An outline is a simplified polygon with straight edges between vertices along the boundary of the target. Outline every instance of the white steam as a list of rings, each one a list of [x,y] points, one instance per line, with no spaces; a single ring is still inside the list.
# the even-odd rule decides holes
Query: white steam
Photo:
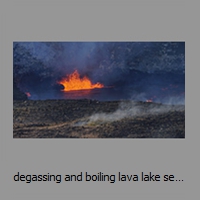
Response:
[[[102,113],[96,113],[85,119],[76,123],[75,126],[83,126],[85,125],[94,123],[103,124],[103,123],[117,121],[126,118],[143,116],[152,115],[156,115],[169,112],[170,111],[182,111],[186,108],[182,105],[175,105],[177,106],[169,105],[157,104],[153,103],[135,102],[131,101],[133,102],[124,102],[120,104],[118,109],[114,112],[110,113],[106,113],[100,112]]]

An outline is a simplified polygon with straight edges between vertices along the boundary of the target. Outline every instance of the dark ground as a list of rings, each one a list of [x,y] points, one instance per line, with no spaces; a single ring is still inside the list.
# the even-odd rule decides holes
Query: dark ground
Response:
[[[84,100],[13,100],[13,137],[16,138],[185,138],[185,105],[166,105],[154,103],[140,102],[135,102],[134,106],[140,106],[140,114],[131,116],[130,113],[122,119],[106,121],[101,119],[96,121],[89,121],[89,117],[93,114],[98,113],[114,113],[119,107],[122,101],[115,101],[99,102],[101,101],[82,99]],[[130,101],[123,101],[124,105],[130,105]],[[156,110],[153,113],[149,110]],[[121,107],[121,111],[123,114],[123,110]],[[125,112],[128,108],[124,108]]]

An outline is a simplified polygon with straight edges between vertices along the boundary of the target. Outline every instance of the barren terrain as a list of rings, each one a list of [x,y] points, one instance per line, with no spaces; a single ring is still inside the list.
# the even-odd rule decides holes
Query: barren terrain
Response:
[[[101,102],[101,101],[82,99],[84,100],[14,100],[13,105],[13,137],[16,138],[185,138],[185,105],[165,105],[156,103],[148,102],[118,101],[113,101]]]

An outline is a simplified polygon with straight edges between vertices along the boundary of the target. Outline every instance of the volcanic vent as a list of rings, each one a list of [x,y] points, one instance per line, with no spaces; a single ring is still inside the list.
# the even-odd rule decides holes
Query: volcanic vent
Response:
[[[50,99],[81,99],[79,98],[95,99],[101,101],[109,101],[126,99],[147,102],[155,102],[166,103],[171,102],[177,104],[182,101],[184,105],[185,93],[185,42],[13,42],[13,82],[15,83],[13,97],[16,99],[45,100]],[[24,94],[20,97],[18,89]],[[74,93],[70,97],[69,93]],[[112,88],[107,86],[114,86]]]
[[[13,138],[29,138],[185,138],[185,42],[13,42]]]

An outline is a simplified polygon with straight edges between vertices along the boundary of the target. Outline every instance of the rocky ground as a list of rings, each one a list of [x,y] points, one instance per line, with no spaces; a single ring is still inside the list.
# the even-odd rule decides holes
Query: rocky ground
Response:
[[[120,101],[100,102],[101,101],[82,99],[84,100],[39,100],[35,101],[31,100],[13,100],[13,137],[16,138],[185,138],[185,106],[175,105],[164,105],[155,103],[143,102]]]

